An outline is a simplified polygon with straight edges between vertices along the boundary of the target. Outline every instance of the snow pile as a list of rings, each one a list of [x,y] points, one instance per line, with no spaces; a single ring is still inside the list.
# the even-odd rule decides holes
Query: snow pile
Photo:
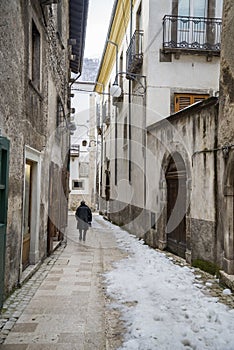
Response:
[[[107,286],[107,293],[115,299],[115,304],[121,311],[127,328],[124,343],[121,349],[134,350],[171,350],[190,349],[203,350],[207,349],[214,350],[234,350],[234,311],[218,302],[216,298],[205,296],[201,290],[201,285],[195,276],[192,269],[175,265],[165,255],[150,248],[141,241],[119,229],[115,234],[120,248],[128,251],[129,257],[117,263],[114,270],[105,274]]]

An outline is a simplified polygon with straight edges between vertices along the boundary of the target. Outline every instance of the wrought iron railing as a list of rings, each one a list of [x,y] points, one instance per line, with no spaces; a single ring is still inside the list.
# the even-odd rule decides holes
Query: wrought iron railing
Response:
[[[182,16],[166,15],[163,19],[163,49],[179,49],[199,51],[210,51],[218,53],[220,52],[221,35],[222,21],[220,18],[212,18],[196,17]]]
[[[141,30],[136,30],[130,41],[130,43],[126,53],[126,62],[127,72],[135,73],[139,73],[139,71],[142,65],[143,61],[143,31]]]
[[[75,156],[79,156],[80,146],[77,144],[72,144],[70,147],[70,155],[74,157]]]

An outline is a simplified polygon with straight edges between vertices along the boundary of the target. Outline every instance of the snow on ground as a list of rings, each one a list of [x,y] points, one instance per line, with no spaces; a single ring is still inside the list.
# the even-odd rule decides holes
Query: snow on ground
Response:
[[[120,248],[128,251],[128,258],[122,260],[115,264],[115,269],[105,274],[107,286],[107,293],[116,301],[112,306],[121,310],[127,329],[122,349],[129,350],[171,350],[190,349],[203,350],[207,349],[214,350],[234,350],[234,311],[222,304],[215,298],[205,295],[202,291],[202,286],[198,278],[196,278],[192,268],[175,265],[166,255],[150,248],[135,237],[122,230],[113,230]]]

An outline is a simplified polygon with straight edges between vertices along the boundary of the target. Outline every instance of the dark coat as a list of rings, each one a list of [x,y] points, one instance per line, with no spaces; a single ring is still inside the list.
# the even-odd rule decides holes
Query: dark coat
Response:
[[[80,229],[84,230],[88,230],[89,226],[89,222],[90,224],[92,220],[92,213],[89,207],[85,204],[81,204],[76,210],[76,211],[75,215],[77,220],[77,228]]]

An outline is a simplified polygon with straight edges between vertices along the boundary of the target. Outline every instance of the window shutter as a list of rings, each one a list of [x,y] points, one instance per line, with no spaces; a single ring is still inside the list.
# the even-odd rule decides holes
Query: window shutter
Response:
[[[194,96],[194,100],[193,98],[194,101],[191,103],[195,103],[206,99],[210,96],[200,95],[198,96]]]
[[[189,95],[183,95],[181,94],[179,95],[180,94],[176,95],[175,100],[175,112],[177,112],[182,109],[183,109],[191,104],[191,96]]]
[[[185,108],[194,103],[208,98],[210,96],[207,94],[202,95],[196,94],[175,94],[175,112],[177,112]]]

